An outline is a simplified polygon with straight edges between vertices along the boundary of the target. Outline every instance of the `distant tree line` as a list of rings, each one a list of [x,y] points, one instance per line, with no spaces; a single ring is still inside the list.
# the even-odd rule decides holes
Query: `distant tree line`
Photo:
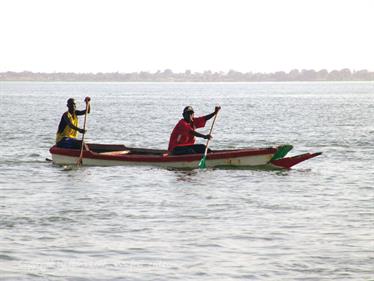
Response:
[[[289,81],[374,81],[374,73],[367,70],[352,71],[346,68],[346,69],[328,71],[324,69],[318,71],[305,69],[301,70],[295,69],[288,72],[281,71],[270,73],[260,73],[248,72],[244,73],[233,70],[226,72],[214,72],[210,71],[198,72],[193,72],[190,70],[180,73],[175,73],[169,69],[152,73],[143,71],[139,72],[125,73],[75,73],[69,72],[39,73],[26,71],[22,72],[4,72],[0,73],[0,81],[83,81],[92,82],[96,81],[105,82],[266,82]]]

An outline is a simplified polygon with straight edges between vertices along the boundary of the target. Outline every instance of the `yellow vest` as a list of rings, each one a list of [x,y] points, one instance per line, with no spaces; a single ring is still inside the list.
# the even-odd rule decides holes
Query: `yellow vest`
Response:
[[[79,132],[75,130],[70,127],[67,124],[62,132],[57,132],[56,135],[56,143],[57,143],[63,139],[64,137],[71,138],[76,138],[78,133]],[[73,115],[69,112],[67,112],[67,116],[70,121],[74,126],[78,127],[78,119],[76,115],[75,114]]]

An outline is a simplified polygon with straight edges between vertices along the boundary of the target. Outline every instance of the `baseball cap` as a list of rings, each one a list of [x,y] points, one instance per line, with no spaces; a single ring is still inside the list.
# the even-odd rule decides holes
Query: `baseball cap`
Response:
[[[183,111],[183,113],[191,112],[194,113],[194,111],[192,107],[193,106],[186,106]]]

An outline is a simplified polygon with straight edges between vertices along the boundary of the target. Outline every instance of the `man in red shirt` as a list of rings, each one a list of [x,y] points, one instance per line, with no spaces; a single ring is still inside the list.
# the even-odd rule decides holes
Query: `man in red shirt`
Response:
[[[216,106],[214,112],[205,116],[194,118],[194,109],[190,106],[186,106],[183,111],[183,118],[176,125],[172,132],[170,137],[168,150],[170,154],[179,155],[183,154],[187,154],[204,153],[205,149],[205,145],[201,144],[195,144],[195,137],[198,137],[206,139],[211,139],[212,137],[210,134],[206,135],[194,131],[198,128],[204,127],[207,121],[216,115],[221,108],[220,106]]]

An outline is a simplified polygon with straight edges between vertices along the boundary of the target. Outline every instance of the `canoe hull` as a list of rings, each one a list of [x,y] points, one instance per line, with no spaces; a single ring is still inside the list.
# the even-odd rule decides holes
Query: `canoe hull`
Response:
[[[186,168],[190,169],[197,168],[199,164],[200,159],[189,161],[167,161],[169,162],[139,161],[115,160],[99,159],[83,157],[82,161],[82,165],[87,166],[129,166],[127,165],[136,166],[153,166],[167,168]],[[259,166],[266,165],[272,157],[272,154],[266,154],[262,155],[254,156],[238,157],[212,160],[206,159],[206,166],[209,168],[230,166],[235,167],[244,167]],[[80,157],[69,156],[57,154],[52,154],[52,160],[54,164],[61,165],[75,165]]]
[[[136,148],[129,148],[121,145],[88,144],[87,150],[83,151],[82,165],[87,166],[135,166],[153,166],[165,168],[192,169],[197,168],[202,157],[202,154],[178,155],[168,155],[166,150],[160,150]],[[259,148],[248,148],[232,150],[225,150],[215,151],[207,155],[206,162],[206,167],[210,168],[223,167],[267,167],[275,169],[288,169],[300,162],[314,157],[320,154],[305,154],[298,156],[273,160],[273,156],[277,154],[284,146],[279,147]],[[76,165],[80,155],[80,151],[76,149],[70,149],[60,148],[53,146],[50,150],[53,163],[59,165]]]

